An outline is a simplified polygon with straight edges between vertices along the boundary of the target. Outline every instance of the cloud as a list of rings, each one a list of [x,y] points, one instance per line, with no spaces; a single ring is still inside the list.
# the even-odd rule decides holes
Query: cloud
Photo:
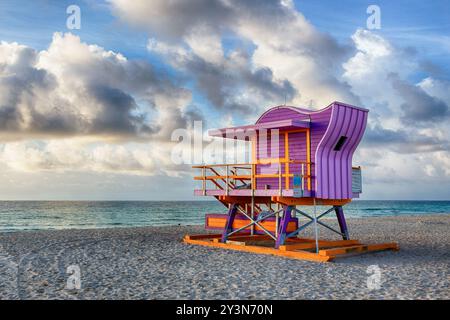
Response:
[[[129,6],[127,2],[118,0],[110,0],[112,11],[123,20],[147,30],[151,39],[148,46],[150,52],[161,55],[167,62],[194,80],[197,90],[203,94],[213,106],[223,111],[238,112],[242,114],[257,113],[269,106],[287,102],[321,107],[334,100],[342,100],[357,104],[358,98],[351,93],[349,86],[338,78],[341,62],[350,52],[350,48],[340,45],[331,37],[315,29],[294,7],[292,1],[242,1],[238,0],[222,1],[157,1],[136,1],[135,6]]]
[[[445,151],[417,154],[400,154],[394,151],[383,149],[365,149],[359,149],[356,160],[358,164],[362,165],[363,183],[364,181],[363,194],[364,199],[390,199],[394,200],[403,199],[426,199],[430,200],[437,199],[448,199],[449,195],[449,164],[450,154]]]
[[[447,103],[437,98],[430,95],[419,86],[412,85],[403,81],[394,78],[393,82],[393,86],[404,100],[400,107],[403,113],[401,117],[401,120],[408,124],[414,124],[427,125],[448,120],[448,116],[450,115]]]
[[[361,103],[371,110],[371,117],[375,113],[379,115],[387,116],[398,115],[400,111],[398,107],[403,101],[396,90],[392,87],[392,80],[394,76],[400,79],[406,79],[418,68],[417,64],[409,51],[402,50],[395,47],[388,41],[379,35],[367,30],[359,29],[351,36],[356,50],[355,54],[342,64],[344,70],[342,77],[351,87],[351,91],[360,98]]]
[[[360,98],[362,105],[370,109],[368,125],[361,146],[358,150],[354,161],[361,164],[365,168],[364,177],[372,197],[390,197],[390,193],[394,193],[399,197],[407,197],[408,192],[413,193],[427,185],[433,191],[433,182],[448,184],[448,162],[441,160],[449,157],[450,143],[449,120],[448,116],[449,90],[447,82],[428,77],[416,84],[410,80],[423,70],[423,63],[418,63],[413,50],[408,50],[396,47],[380,35],[369,31],[359,29],[352,36],[356,51],[343,65],[344,72],[342,76],[351,87],[352,92]],[[417,175],[422,178],[417,180]]]
[[[442,80],[438,80],[431,77],[427,77],[420,82],[419,81],[418,86],[431,96],[446,102],[450,101],[450,82]]]
[[[409,131],[402,129],[395,130],[384,128],[379,124],[367,127],[363,140],[363,147],[370,148],[386,149],[388,148],[394,152],[401,153],[423,153],[446,150],[450,150],[450,143],[449,139],[428,135],[424,133]]]
[[[369,119],[370,123],[367,142],[376,139],[385,143],[405,143],[421,141],[425,143],[442,145],[438,139],[421,137],[417,123],[429,124],[446,122],[448,110],[447,103],[449,96],[445,94],[445,84],[428,77],[418,84],[411,83],[410,77],[421,68],[411,51],[397,48],[381,36],[366,30],[358,29],[352,37],[357,52],[343,64],[344,71],[343,77],[351,86],[353,93],[360,97],[363,104],[371,110]],[[434,146],[429,149],[434,151]]]
[[[186,166],[176,166],[169,160],[173,144],[170,140],[172,131],[179,128],[189,129],[194,120],[203,120],[203,111],[192,104],[191,91],[180,86],[177,79],[173,80],[161,71],[157,71],[147,62],[140,60],[129,60],[122,54],[106,50],[96,45],[83,43],[76,35],[55,33],[47,50],[39,51],[17,43],[0,42],[0,163],[4,169],[19,172],[96,172],[146,176],[163,175],[178,176],[186,170]]]
[[[0,126],[3,139],[26,139],[31,137],[78,136],[95,136],[107,139],[132,139],[157,138],[162,128],[171,124],[160,120],[166,120],[168,114],[176,113],[179,117],[176,126],[187,126],[187,120],[183,115],[191,101],[191,93],[186,89],[176,86],[166,75],[156,71],[149,63],[138,60],[129,60],[119,53],[108,51],[96,45],[91,45],[81,42],[78,36],[55,33],[48,49],[40,52],[20,44],[1,42],[0,47]]]
[[[56,140],[11,142],[0,147],[0,163],[4,164],[4,169],[22,172],[88,172],[109,173],[127,175],[151,176],[160,175],[178,176],[183,175],[186,167],[174,165],[170,159],[170,147],[160,143],[132,143],[122,144],[88,143],[79,139],[70,138]]]
[[[289,81],[277,81],[274,77],[272,71],[268,68],[264,67],[258,68],[250,68],[251,62],[249,55],[245,52],[238,50],[229,53],[227,57],[220,57],[220,61],[210,62],[207,60],[216,60],[198,56],[192,52],[188,52],[177,47],[171,47],[151,40],[147,46],[150,51],[158,53],[169,58],[172,65],[180,71],[190,75],[195,75],[195,83],[196,89],[203,93],[213,106],[223,112],[228,112],[253,113],[261,107],[261,101],[284,101],[285,97],[290,100],[296,92]]]
[[[206,26],[213,31],[218,31],[223,25],[233,21],[233,14],[232,5],[226,1],[204,0],[182,1],[167,1],[163,0],[143,1],[135,1],[131,6],[128,0],[110,0],[112,7],[114,13],[128,23],[140,27],[145,27],[150,34],[156,35],[160,35],[175,41],[184,36],[188,35],[196,27],[200,25]]]

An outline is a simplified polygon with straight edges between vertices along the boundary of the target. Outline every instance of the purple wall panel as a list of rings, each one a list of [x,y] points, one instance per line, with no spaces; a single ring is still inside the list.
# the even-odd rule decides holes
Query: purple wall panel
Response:
[[[311,115],[311,122],[312,120],[311,129],[311,160],[313,163],[311,173],[312,177],[311,182],[311,187],[315,193],[316,187],[316,167],[317,169],[316,163],[315,156],[317,148],[320,142],[328,127],[332,111],[332,107],[330,106],[325,109]]]
[[[363,135],[367,121],[368,110],[340,103],[335,102],[320,111],[310,111],[305,109],[283,106],[270,109],[258,119],[257,123],[261,123],[287,119],[306,120],[311,120],[311,138],[312,183],[313,195],[319,198],[328,199],[345,199],[354,197],[351,191],[351,178],[352,156]],[[306,152],[305,133],[291,133],[289,140],[289,153],[291,159],[306,161]],[[278,157],[271,153],[271,144],[262,142],[257,147],[257,159],[269,157]],[[278,178],[258,178],[256,188],[263,189],[265,185],[270,185],[270,189],[278,189]],[[284,136],[280,130],[280,142],[273,150],[278,151],[278,156],[284,158]],[[272,170],[267,170],[268,165],[263,168],[260,164],[257,168],[257,173],[277,173],[278,166],[274,166]],[[346,136],[347,139],[340,151],[333,150],[336,143],[341,136]],[[290,173],[302,170],[300,165],[290,165]],[[282,188],[285,188],[285,179],[282,179]],[[261,150],[268,150],[265,156]],[[284,173],[284,165],[281,172]]]
[[[352,142],[347,149],[346,160],[347,164],[347,175],[348,179],[343,184],[348,191],[348,198],[353,197],[351,182],[352,180],[352,158],[355,151],[363,136],[366,126],[367,122],[368,112],[364,112],[360,111],[358,114],[358,117],[355,124],[355,130],[353,135],[355,138]]]
[[[316,188],[316,193],[318,198],[329,199],[341,199],[352,198],[351,185],[351,176],[352,156],[363,135],[367,119],[367,111],[357,108],[337,103],[334,103],[329,127],[325,133],[316,151],[316,164],[317,172],[316,177],[317,181]],[[347,140],[342,147],[340,151],[333,151],[335,144],[341,136],[346,136]]]

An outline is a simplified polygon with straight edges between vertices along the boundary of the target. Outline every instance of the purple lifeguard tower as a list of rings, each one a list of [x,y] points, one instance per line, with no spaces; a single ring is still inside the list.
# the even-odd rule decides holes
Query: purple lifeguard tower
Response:
[[[282,106],[273,107],[262,114],[254,125],[226,128],[208,131],[210,136],[251,141],[252,147],[252,161],[248,163],[202,165],[193,167],[201,170],[201,175],[194,178],[202,183],[201,188],[194,190],[196,196],[213,196],[228,208],[228,214],[206,214],[205,227],[209,230],[220,230],[221,234],[209,235],[185,236],[185,242],[262,253],[282,255],[302,259],[329,261],[340,255],[352,252],[360,252],[389,249],[398,249],[397,244],[362,245],[359,241],[350,239],[349,233],[344,214],[343,206],[359,196],[362,191],[361,168],[352,166],[352,156],[363,136],[367,122],[368,110],[339,102],[334,102],[322,110],[314,111],[296,107]],[[338,241],[318,240],[318,226],[322,226],[338,234],[343,239]],[[335,212],[337,218],[339,230],[319,220],[331,212]],[[311,225],[315,227],[315,239],[300,238],[301,231]],[[314,209],[313,213],[307,213],[296,206],[311,205]],[[327,210],[318,214],[315,205],[330,206]],[[305,223],[300,224],[299,217],[308,219]],[[255,242],[259,245],[248,245]]]

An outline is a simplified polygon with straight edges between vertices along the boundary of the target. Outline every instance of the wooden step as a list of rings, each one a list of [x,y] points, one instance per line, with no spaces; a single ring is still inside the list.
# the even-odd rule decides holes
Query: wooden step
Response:
[[[319,248],[322,247],[322,248],[327,247],[343,247],[355,245],[359,245],[361,243],[357,240],[340,240],[332,241],[322,240],[318,240]],[[312,249],[316,248],[316,244],[315,241],[307,241],[309,242],[280,245],[279,249],[283,251],[290,251],[297,250]]]
[[[199,240],[185,239],[184,242],[186,243],[199,245],[233,250],[261,254],[275,255],[284,257],[297,259],[304,260],[323,262],[331,261],[333,257],[326,256],[322,256],[318,254],[305,251],[283,251],[276,249],[268,247],[249,245],[238,245],[234,244],[217,242],[217,243],[211,241]]]
[[[236,245],[245,246],[246,244],[246,243],[242,241],[228,240],[226,242],[227,244]]]
[[[341,255],[374,251],[379,251],[392,249],[393,250],[398,250],[399,248],[397,243],[384,243],[380,244],[358,245],[343,247],[329,249],[319,250],[319,255],[325,256],[334,257]]]
[[[261,241],[270,240],[271,238],[267,235],[233,235],[228,237],[227,236],[227,240],[235,241],[239,241],[243,242],[248,241]],[[221,242],[221,237],[217,238],[215,238],[214,237],[213,242]]]
[[[200,234],[196,235],[186,235],[185,234],[184,239],[189,240],[203,239],[207,239],[220,238],[221,236],[221,234]]]

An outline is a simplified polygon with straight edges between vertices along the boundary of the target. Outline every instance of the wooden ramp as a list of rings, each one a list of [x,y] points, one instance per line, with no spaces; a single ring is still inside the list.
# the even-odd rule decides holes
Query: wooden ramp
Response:
[[[322,262],[328,262],[338,258],[358,254],[387,250],[399,250],[398,243],[368,244],[363,244],[356,240],[318,240],[319,250],[317,254],[316,249],[316,243],[314,239],[298,238],[291,238],[287,239],[285,244],[276,249],[273,247],[274,241],[265,235],[240,235],[230,236],[225,244],[221,242],[222,234],[204,234],[200,235],[186,235],[183,240],[185,243],[247,252],[280,256],[295,259]]]

